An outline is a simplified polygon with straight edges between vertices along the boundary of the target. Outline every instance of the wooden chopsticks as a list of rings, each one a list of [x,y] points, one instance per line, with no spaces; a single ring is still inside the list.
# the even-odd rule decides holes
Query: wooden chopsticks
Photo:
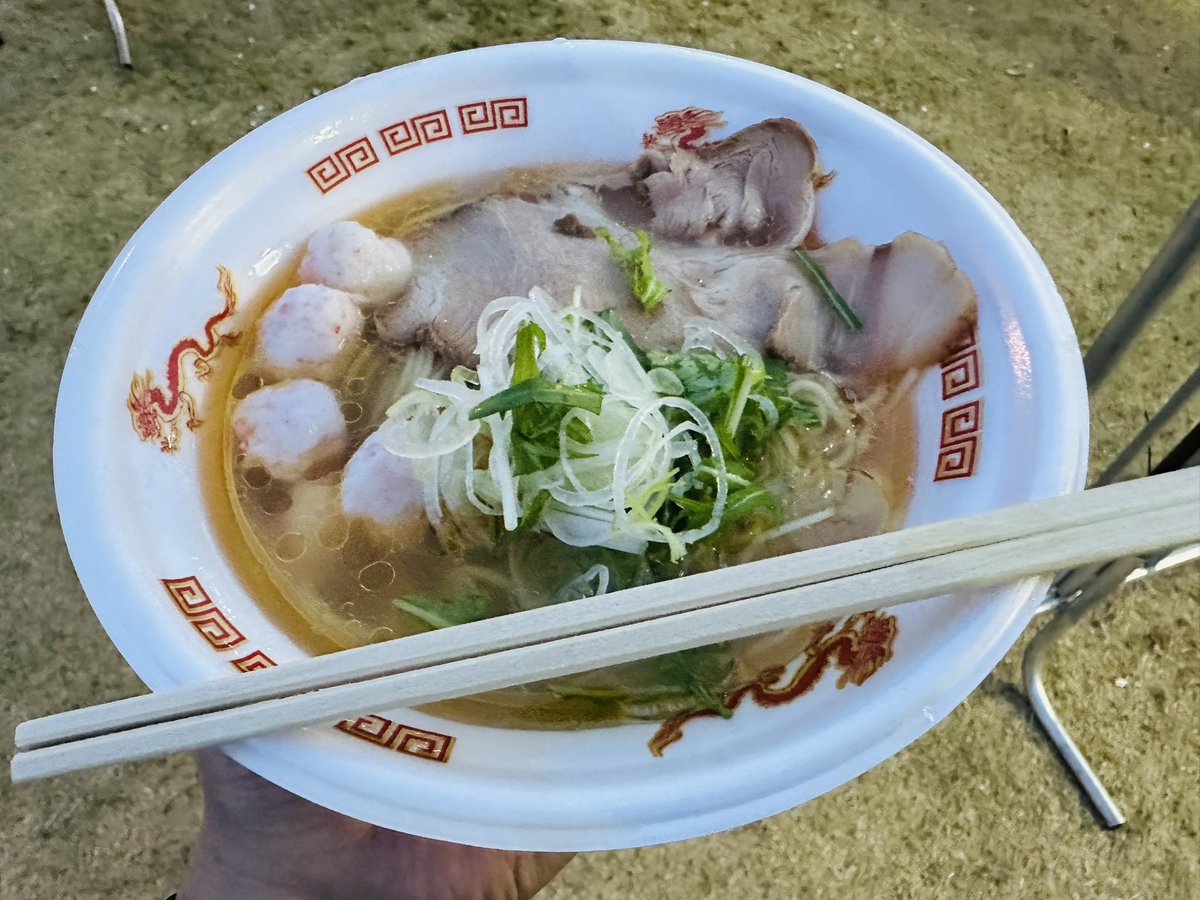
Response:
[[[682,649],[911,601],[937,594],[997,584],[1094,561],[1200,541],[1200,470],[1192,469],[777,558],[360,648],[240,676],[53,715],[18,726],[11,778],[20,781],[239,740],[259,734],[339,719],[365,709],[416,705],[579,672]]]

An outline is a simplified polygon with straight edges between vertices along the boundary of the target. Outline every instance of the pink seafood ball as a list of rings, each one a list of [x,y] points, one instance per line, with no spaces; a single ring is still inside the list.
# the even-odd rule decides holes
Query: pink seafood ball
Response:
[[[369,437],[350,459],[345,468],[342,484],[342,507],[348,515],[362,517],[382,526],[392,526],[415,520],[424,523],[422,486],[413,473],[412,461],[389,452],[375,433]]]
[[[400,295],[408,284],[412,271],[412,259],[405,245],[396,239],[384,237],[353,221],[339,221],[323,227],[312,235],[299,269],[299,276],[302,281],[322,284],[358,295],[371,307],[388,303]]]
[[[319,376],[332,374],[354,349],[363,329],[364,319],[354,295],[322,285],[304,284],[287,290],[267,309],[259,324],[256,349],[260,360],[269,370],[280,376]]]
[[[261,388],[240,401],[233,414],[232,423],[236,444],[247,466],[261,465],[274,478],[286,481],[296,480],[313,470],[333,465],[345,455],[347,442],[346,424],[333,390],[323,383],[309,379],[296,379]]]

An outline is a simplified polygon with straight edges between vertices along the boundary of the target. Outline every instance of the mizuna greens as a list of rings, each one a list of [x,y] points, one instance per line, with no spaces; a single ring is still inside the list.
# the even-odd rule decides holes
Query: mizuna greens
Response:
[[[479,367],[456,369],[447,380],[422,379],[390,409],[380,435],[388,451],[414,459],[427,486],[424,499],[428,519],[451,541],[491,540],[495,533],[543,532],[568,545],[649,557],[654,577],[669,573],[696,544],[718,542],[729,527],[755,515],[766,528],[779,526],[783,503],[759,476],[775,437],[788,430],[821,427],[821,417],[814,405],[791,395],[787,370],[776,361],[765,359],[736,335],[721,332],[703,319],[687,323],[682,349],[671,353],[638,348],[614,312],[591,313],[576,303],[560,308],[536,289],[528,298],[503,298],[490,304],[478,324]],[[597,563],[605,575],[586,578],[590,594],[616,587],[609,566]]]
[[[515,545],[540,533],[574,548],[574,569],[547,599],[556,604],[682,574],[685,554],[699,560],[756,532],[802,527],[830,515],[831,510],[784,522],[785,501],[763,479],[771,454],[787,456],[784,437],[823,425],[817,405],[794,395],[793,380],[780,360],[765,359],[742,339],[700,319],[687,323],[682,349],[670,352],[640,348],[612,309],[594,315],[575,303],[562,309],[537,290],[527,298],[505,298],[490,305],[478,325],[479,367],[456,369],[448,380],[421,379],[392,408],[381,432],[387,449],[421,461],[426,485],[426,513],[445,540]],[[557,697],[616,715],[653,718],[682,709],[706,709],[728,717],[722,690],[736,663],[730,646],[724,643],[665,655],[641,664],[640,688],[552,684]],[[440,599],[417,593],[396,599],[395,606],[431,629],[480,620],[504,611],[485,587],[468,580]]]

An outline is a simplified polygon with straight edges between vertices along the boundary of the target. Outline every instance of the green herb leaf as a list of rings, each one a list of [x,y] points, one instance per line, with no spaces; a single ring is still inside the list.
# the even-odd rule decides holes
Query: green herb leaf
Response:
[[[807,428],[821,428],[824,423],[816,407],[811,403],[793,400],[793,404],[787,424],[795,423]]]
[[[723,698],[725,682],[734,670],[734,661],[729,642],[716,644],[680,651],[650,660],[664,688],[677,688],[691,697],[699,708],[712,710],[727,719],[733,712],[725,706]]]
[[[832,284],[824,270],[808,252],[796,248],[794,252],[812,283],[816,286],[831,309],[847,328],[853,331],[863,330],[863,323]]]
[[[600,319],[619,332],[641,366],[648,371],[653,367],[646,352],[637,342],[625,326],[616,310],[612,309],[606,309],[597,314]]]
[[[526,508],[518,523],[517,530],[522,531],[532,530],[539,522],[546,505],[551,498],[550,491],[542,490],[535,495]]]
[[[477,405],[470,413],[469,419],[477,419],[496,414],[513,413],[510,452],[515,475],[529,474],[547,468],[559,460],[559,427],[569,411],[576,408],[599,414],[603,400],[603,389],[590,382],[580,385],[569,385],[548,381],[539,375],[513,384]],[[591,434],[586,424],[573,422],[567,428],[575,440],[587,440]]]
[[[578,444],[586,444],[592,441],[593,435],[591,427],[588,423],[581,418],[577,417],[571,420],[566,429],[567,437],[572,441]],[[589,454],[585,452],[571,452],[572,458],[580,458]]]
[[[720,422],[735,386],[737,377],[737,359],[723,358],[707,350],[694,350],[684,353],[668,353],[654,350],[649,353],[649,360],[654,367],[668,370],[678,378],[683,387],[683,396],[696,405],[715,422]]]
[[[770,490],[759,485],[751,485],[729,493],[721,523],[723,527],[745,519],[758,512],[765,511],[770,513],[773,518],[777,519],[781,511],[780,501]]]
[[[437,629],[481,620],[489,616],[491,602],[488,597],[480,594],[468,594],[452,601],[438,599],[422,594],[410,594],[393,600],[394,606],[432,628]]]
[[[589,382],[581,385],[569,385],[549,381],[539,376],[534,376],[509,387],[493,395],[476,406],[470,412],[469,419],[476,420],[487,416],[508,412],[529,404],[539,404],[583,409],[593,413],[599,413],[603,398],[603,391],[599,386]]]
[[[737,361],[734,388],[731,401],[722,420],[722,424],[730,435],[736,435],[751,391],[765,380],[767,374],[760,358],[743,355]]]
[[[539,373],[537,362],[537,354],[546,348],[546,337],[542,328],[533,322],[525,322],[517,329],[514,359],[514,366],[511,384],[516,384],[536,378]]]
[[[638,246],[634,248],[626,248],[605,228],[599,227],[594,230],[608,245],[612,257],[620,265],[629,281],[633,294],[646,310],[652,309],[662,302],[669,290],[654,274],[650,258],[651,239],[643,229],[635,229]]]

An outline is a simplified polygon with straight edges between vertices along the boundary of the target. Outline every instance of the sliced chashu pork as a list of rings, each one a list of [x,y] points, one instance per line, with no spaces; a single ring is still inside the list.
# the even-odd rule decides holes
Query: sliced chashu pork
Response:
[[[976,293],[967,276],[959,269],[942,243],[909,231],[887,244],[870,246],[850,237],[810,253],[863,323],[862,331],[851,331],[831,314],[826,301],[806,277],[789,286],[777,324],[769,337],[768,348],[802,370],[831,372],[854,382],[882,382],[908,371],[935,365],[947,356],[977,317]]]
[[[825,177],[820,168],[816,145],[803,127],[791,119],[769,119],[742,130],[729,137],[690,149],[650,149],[628,168],[628,186],[606,192],[606,203],[616,216],[647,228],[655,236],[675,241],[717,243],[757,247],[789,247],[801,244],[812,228],[815,212],[815,190]],[[631,202],[630,193],[642,203]]]
[[[648,150],[616,178],[598,172],[595,178],[535,197],[492,197],[464,207],[410,239],[415,274],[408,298],[384,311],[376,318],[380,334],[399,345],[424,339],[455,361],[471,357],[478,314],[495,297],[524,294],[536,284],[563,303],[580,284],[588,308],[620,308],[634,334],[650,346],[669,346],[678,339],[680,319],[697,314],[721,319],[759,345],[773,326],[783,295],[754,267],[755,247],[779,249],[797,245],[808,235],[814,216],[814,190],[821,178],[814,141],[797,122],[773,118],[744,129],[727,138],[693,149]],[[624,278],[601,241],[586,236],[600,224],[632,244],[627,228],[648,227],[658,239],[652,255],[656,273],[674,292],[654,315],[643,315],[630,296]],[[572,227],[553,227],[565,218]],[[606,183],[599,195],[592,185]]]
[[[451,360],[459,363],[473,356],[479,317],[489,302],[504,296],[525,296],[533,286],[541,287],[560,303],[569,303],[576,284],[583,288],[583,299],[590,309],[616,308],[629,301],[629,284],[602,240],[561,234],[553,224],[561,218],[574,215],[586,225],[613,224],[602,217],[594,192],[582,186],[571,186],[535,200],[501,195],[462,207],[447,218],[431,224],[408,240],[415,267],[407,299],[379,313],[375,322],[382,337],[401,345],[425,341]]]
[[[474,355],[476,325],[483,308],[497,297],[526,294],[536,284],[564,304],[579,284],[587,309],[617,308],[633,335],[648,347],[677,348],[685,318],[701,315],[794,362],[798,369],[830,371],[853,380],[881,380],[940,361],[976,315],[975,293],[942,245],[916,234],[904,234],[891,243],[870,248],[851,238],[813,252],[865,324],[864,332],[849,332],[832,314],[791,253],[812,229],[814,189],[822,177],[810,136],[791,120],[767,120],[725,139],[693,150],[648,151],[615,180],[601,176],[531,196],[494,196],[467,205],[409,238],[415,268],[409,296],[376,316],[379,334],[400,345],[426,341],[453,362],[469,362]],[[661,307],[647,314],[632,297],[624,275],[593,230],[601,225],[632,246],[632,228],[645,225],[657,235],[650,257],[657,275],[671,290]]]
[[[494,197],[465,207],[410,239],[415,271],[407,300],[382,312],[375,321],[381,335],[400,346],[425,340],[451,361],[468,362],[474,353],[477,323],[485,306],[497,297],[524,296],[533,285],[545,289],[558,303],[569,303],[576,285],[581,286],[583,306],[590,310],[616,309],[635,338],[647,348],[678,348],[684,319],[699,315],[719,322],[761,348],[776,322],[787,282],[799,275],[794,263],[785,255],[739,247],[655,244],[650,252],[654,271],[671,290],[661,307],[646,313],[632,297],[628,281],[603,241],[593,235],[595,227],[607,227],[629,247],[636,241],[631,232],[608,216],[593,192],[574,186],[534,202],[518,197]]]
[[[437,224],[412,242],[415,272],[409,300],[382,313],[376,323],[382,336],[399,344],[427,341],[453,362],[472,362],[478,321],[484,307],[496,297],[526,294],[530,286],[539,285],[561,304],[569,301],[575,285],[581,285],[586,309],[616,308],[634,337],[647,347],[676,349],[684,322],[689,317],[702,316],[791,361],[799,370],[828,371],[859,383],[883,381],[939,362],[959,340],[976,314],[975,291],[941,244],[911,232],[876,248],[848,238],[812,253],[865,324],[861,332],[850,332],[831,312],[790,251],[658,243],[650,254],[657,275],[671,289],[660,308],[645,313],[631,296],[628,283],[602,240],[585,237],[589,229],[605,224],[632,245],[632,237],[605,214],[591,193],[575,189],[534,203],[517,198],[494,198],[460,209],[451,221]],[[568,215],[574,218],[566,235],[554,225]]]

